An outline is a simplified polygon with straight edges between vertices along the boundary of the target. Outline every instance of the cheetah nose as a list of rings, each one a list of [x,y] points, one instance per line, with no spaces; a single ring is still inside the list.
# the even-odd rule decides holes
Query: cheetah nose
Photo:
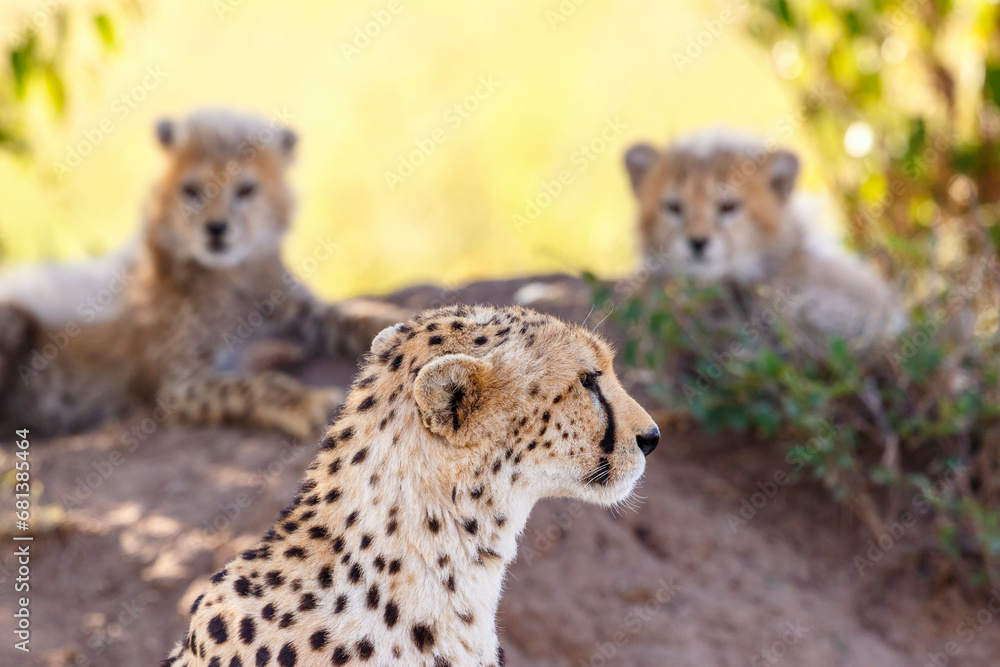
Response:
[[[653,428],[636,436],[637,445],[645,457],[647,456],[655,449],[659,442],[660,434],[658,427],[654,426]]]
[[[214,220],[206,223],[206,231],[208,232],[209,236],[216,240],[223,236],[227,230],[228,225],[226,220]]]
[[[689,243],[693,253],[697,256],[701,256],[711,240],[709,238],[699,237],[694,237],[689,239]]]

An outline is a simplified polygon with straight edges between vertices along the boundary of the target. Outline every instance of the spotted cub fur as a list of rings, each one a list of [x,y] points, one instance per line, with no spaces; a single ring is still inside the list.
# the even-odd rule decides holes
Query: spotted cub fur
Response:
[[[280,242],[289,227],[293,201],[284,173],[292,159],[297,136],[290,130],[253,117],[219,111],[199,112],[182,121],[161,121],[156,131],[167,156],[166,172],[153,189],[140,240],[126,251],[91,266],[55,267],[45,280],[0,280],[0,419],[15,420],[19,427],[54,433],[79,430],[136,405],[149,406],[177,421],[204,424],[231,422],[278,430],[299,438],[316,437],[343,395],[340,390],[308,388],[274,367],[322,351],[365,351],[375,333],[400,318],[394,308],[381,318],[377,311],[352,320],[345,310],[319,302],[289,272],[280,258]],[[290,341],[264,348],[275,337]],[[56,303],[59,292],[65,293],[65,304]]]
[[[494,622],[505,572],[534,503],[545,497],[570,497],[603,504],[622,502],[632,491],[659,436],[656,425],[615,379],[610,348],[592,332],[522,308],[454,307],[429,312],[382,332],[375,340],[338,420],[330,429],[295,498],[260,542],[213,576],[207,590],[193,603],[189,632],[162,666],[176,667],[215,666],[404,665],[408,667],[458,667],[503,665]]]
[[[818,227],[816,206],[794,191],[800,163],[795,153],[780,149],[774,150],[754,138],[715,129],[683,139],[661,150],[642,142],[626,152],[625,163],[639,203],[639,231],[645,261],[649,268],[708,282],[732,281],[742,285],[770,285],[774,294],[787,295],[787,319],[802,336],[800,342],[825,348],[825,340],[836,336],[865,348],[901,328],[904,320],[892,290],[875,270],[824,237]]]

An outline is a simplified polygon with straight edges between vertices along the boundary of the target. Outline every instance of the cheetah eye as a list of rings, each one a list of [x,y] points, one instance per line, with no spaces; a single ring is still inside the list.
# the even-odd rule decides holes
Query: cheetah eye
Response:
[[[238,199],[247,199],[251,197],[256,193],[257,187],[255,183],[249,182],[245,182],[238,186],[235,193]]]
[[[597,388],[597,379],[601,374],[599,371],[597,372],[585,372],[580,374],[579,379],[582,386],[589,391],[595,391]]]
[[[742,205],[739,201],[733,200],[724,200],[718,204],[718,210],[721,215],[729,215],[739,211]]]
[[[197,183],[187,182],[182,185],[181,190],[184,197],[195,202],[201,198],[201,188]]]
[[[675,216],[681,216],[683,213],[683,205],[679,200],[671,199],[663,202],[662,206],[664,211]]]

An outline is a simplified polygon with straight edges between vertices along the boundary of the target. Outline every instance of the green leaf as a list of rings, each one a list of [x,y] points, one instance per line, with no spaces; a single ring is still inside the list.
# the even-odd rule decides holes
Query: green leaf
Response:
[[[847,343],[842,339],[837,338],[831,340],[829,344],[831,362],[839,369],[845,369],[851,366],[851,361]]]
[[[944,359],[945,355],[943,350],[939,347],[932,347],[928,345],[923,347],[917,347],[909,358],[905,358],[903,365],[906,371],[913,380],[920,382],[926,381],[940,366]]]
[[[907,140],[907,145],[904,157],[906,161],[911,162],[920,156],[926,145],[927,136],[926,121],[922,118],[917,117],[910,120],[909,134]]]
[[[988,62],[985,69],[984,86],[984,91],[987,98],[991,100],[995,105],[1000,105],[1000,63],[994,62]]]
[[[894,471],[879,466],[873,468],[870,472],[869,477],[875,483],[884,486],[889,486],[896,482],[897,477]]]
[[[32,50],[29,48],[30,40],[17,49],[10,52],[10,57],[11,65],[14,81],[14,91],[17,99],[23,100],[26,94],[32,59]]]
[[[63,82],[57,71],[50,67],[45,70],[45,80],[46,86],[50,100],[55,111],[59,114],[65,113],[66,103],[66,90]]]
[[[843,21],[849,35],[854,36],[862,35],[862,27],[860,18],[857,12],[851,10],[844,12]]]
[[[673,315],[670,312],[664,311],[654,313],[651,319],[650,327],[653,333],[657,335],[664,336],[669,332],[670,327],[674,321]]]
[[[760,369],[766,378],[774,379],[778,377],[782,368],[782,361],[773,349],[764,349],[759,356]]]
[[[638,357],[638,341],[631,339],[626,342],[622,348],[622,358],[625,364],[631,366],[635,367]]]
[[[709,418],[720,426],[742,433],[746,432],[749,428],[751,422],[748,413],[740,406],[718,406],[711,411]]]
[[[626,306],[625,311],[623,314],[623,321],[630,324],[637,323],[641,318],[645,310],[644,306],[641,301],[637,299],[632,299]]]
[[[763,436],[768,437],[774,437],[779,433],[782,426],[782,416],[772,404],[758,401],[750,405],[749,411],[753,418],[755,424]]]
[[[109,16],[103,13],[99,13],[93,17],[94,24],[106,49],[112,49],[117,45],[115,32],[113,24]]]
[[[988,227],[987,231],[992,247],[993,245],[994,252],[1000,251],[1000,224],[994,223]]]
[[[787,0],[775,0],[775,10],[781,20],[787,27],[794,27],[794,21],[789,4],[788,4]]]
[[[939,528],[938,533],[940,542],[943,549],[947,554],[953,557],[957,557],[960,552],[957,543],[957,529],[952,523]]]
[[[952,147],[951,154],[951,161],[953,168],[965,174],[974,175],[979,172],[980,160],[980,155],[978,146],[970,143],[963,143]],[[1000,86],[996,89],[1000,92]]]

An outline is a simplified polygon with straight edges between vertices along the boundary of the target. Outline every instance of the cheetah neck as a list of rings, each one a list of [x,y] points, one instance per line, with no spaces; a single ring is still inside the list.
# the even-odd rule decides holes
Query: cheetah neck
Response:
[[[406,522],[416,528],[417,536],[410,543],[423,571],[421,595],[441,599],[440,618],[443,625],[474,649],[469,652],[469,664],[490,663],[497,653],[496,617],[507,569],[516,556],[518,537],[526,525],[533,503],[514,501],[504,495],[505,489],[463,481],[445,488],[435,485],[421,493],[411,493],[406,504]],[[435,520],[438,530],[433,533]]]
[[[534,502],[518,484],[517,465],[500,445],[477,451],[458,451],[423,430],[415,413],[395,416],[399,430],[378,426],[382,422],[349,415],[332,428],[334,436],[326,441],[315,470],[333,472],[333,479],[339,483],[335,511],[324,514],[332,536],[343,537],[344,552],[357,553],[359,561],[384,564],[389,587],[377,589],[380,602],[389,601],[415,618],[432,619],[434,632],[455,641],[466,654],[461,664],[495,664],[497,653],[496,615],[507,567],[516,555],[517,539],[524,528]],[[362,567],[361,577],[369,576],[369,568]],[[324,486],[318,486],[320,499],[324,497]]]

